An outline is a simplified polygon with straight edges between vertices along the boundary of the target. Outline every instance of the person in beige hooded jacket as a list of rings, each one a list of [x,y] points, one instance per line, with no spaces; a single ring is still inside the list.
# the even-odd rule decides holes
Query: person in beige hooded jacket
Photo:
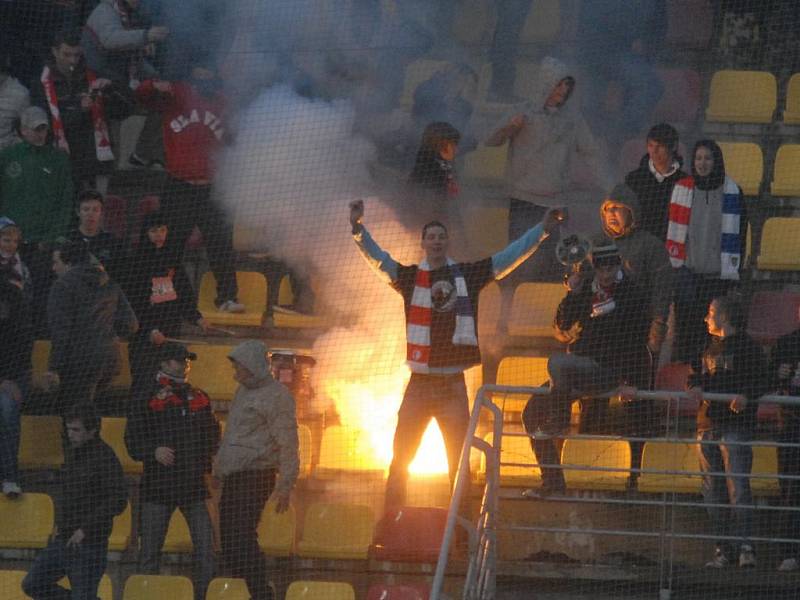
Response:
[[[234,348],[228,356],[235,371],[234,378],[239,384],[231,406],[224,435],[213,465],[213,475],[224,484],[220,504],[220,531],[223,556],[233,574],[245,579],[253,600],[271,600],[272,595],[257,537],[257,527],[265,502],[272,497],[277,512],[285,512],[289,506],[290,494],[299,473],[299,448],[294,398],[286,387],[272,378],[268,364],[267,349],[261,341],[248,340]]]

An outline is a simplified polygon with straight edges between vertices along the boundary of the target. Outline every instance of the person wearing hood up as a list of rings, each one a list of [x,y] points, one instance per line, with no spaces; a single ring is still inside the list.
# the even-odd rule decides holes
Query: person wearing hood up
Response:
[[[618,248],[624,270],[628,276],[640,282],[643,287],[650,292],[650,327],[647,344],[653,358],[657,357],[660,351],[668,329],[668,320],[673,291],[673,272],[667,252],[662,242],[651,233],[640,227],[641,209],[638,197],[632,189],[624,184],[618,184],[606,197],[601,206],[600,213],[603,232]],[[648,387],[648,379],[637,378],[639,386]]]
[[[45,381],[50,385],[59,385],[57,408],[59,414],[76,402],[93,400],[97,392],[107,387],[119,370],[117,339],[130,337],[139,329],[136,316],[120,286],[112,281],[101,266],[93,262],[85,244],[66,241],[53,252],[53,269],[57,277],[50,290],[47,305],[47,318],[51,339],[51,349]]]
[[[179,336],[184,321],[196,324],[205,332],[209,326],[198,310],[194,293],[163,213],[156,211],[145,216],[141,228],[139,245],[130,262],[124,282],[124,288],[140,323],[140,329],[129,345],[132,380],[132,396],[137,396],[141,387],[149,384],[159,367],[154,352],[170,338]]]
[[[248,340],[235,347],[228,356],[234,370],[234,378],[239,384],[229,411],[227,423],[220,447],[213,464],[214,483],[222,481],[222,493],[220,503],[220,527],[221,547],[225,561],[234,575],[245,579],[253,600],[272,600],[272,592],[267,579],[263,557],[258,542],[257,527],[267,499],[274,501],[274,512],[282,513],[288,510],[291,492],[299,473],[299,447],[294,399],[287,387],[275,380],[271,375],[265,344],[256,340]]]
[[[675,274],[676,359],[689,363],[703,347],[706,336],[706,328],[704,323],[705,309],[713,298],[726,295],[738,282],[747,225],[741,188],[726,174],[722,151],[716,142],[707,139],[696,142],[692,154],[692,175],[678,180],[673,189],[670,202],[666,246]]]
[[[652,127],[648,132],[646,142],[647,152],[642,158],[638,167],[626,175],[625,182],[637,195],[640,203],[641,213],[639,223],[640,228],[651,233],[661,240],[666,240],[668,217],[668,209],[673,188],[677,181],[687,176],[681,169],[682,161],[678,153],[678,132],[668,123],[661,123]]]
[[[506,180],[510,197],[508,238],[515,239],[541,220],[549,207],[565,206],[569,209],[577,208],[576,198],[586,196],[570,178],[573,162],[579,160],[593,186],[601,190],[609,189],[612,183],[610,170],[603,159],[601,148],[593,136],[577,105],[570,102],[576,82],[565,64],[548,56],[541,62],[537,91],[528,103],[525,111],[514,116],[492,134],[484,143],[488,146],[499,146],[509,142],[508,161],[506,167]],[[516,284],[525,281],[558,281],[563,274],[563,268],[555,259],[555,247],[559,236],[554,235],[542,245],[541,251],[529,259],[512,276],[507,278],[504,294],[510,306],[510,292]]]

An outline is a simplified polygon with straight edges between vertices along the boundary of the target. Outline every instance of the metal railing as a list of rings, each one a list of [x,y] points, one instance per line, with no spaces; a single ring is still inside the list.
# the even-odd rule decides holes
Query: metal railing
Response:
[[[495,397],[517,394],[544,396],[549,394],[551,388],[484,385],[477,392],[463,446],[448,513],[447,523],[436,567],[430,599],[439,600],[442,596],[442,588],[457,525],[467,528],[469,546],[466,575],[462,595],[463,600],[494,600],[497,569],[497,531],[501,528],[506,531],[619,536],[638,538],[659,538],[667,542],[668,548],[663,549],[669,556],[661,556],[670,568],[663,574],[662,597],[668,597],[671,586],[673,542],[679,539],[726,541],[741,541],[741,537],[672,531],[664,521],[659,531],[619,529],[551,527],[532,525],[499,525],[498,520],[500,481],[500,454],[503,435],[531,437],[527,433],[503,431],[503,409],[494,402]],[[668,419],[665,425],[665,437],[642,437],[615,435],[558,435],[553,438],[567,439],[719,445],[720,441],[675,437],[669,417],[673,403],[688,398],[687,392],[639,390],[634,399],[665,402]],[[800,475],[709,472],[666,469],[648,469],[631,466],[624,468],[568,464],[503,463],[503,466],[572,470],[677,476],[746,477],[750,479],[800,480]],[[663,499],[598,497],[549,496],[547,501],[576,503],[679,508],[729,508],[728,504],[710,504],[702,501],[680,500],[675,493],[665,494]],[[473,523],[458,514],[470,485],[470,459],[473,448],[485,456],[486,474],[478,518]],[[492,442],[476,436],[481,415],[486,410],[492,417]],[[743,445],[765,447],[797,447],[799,444],[762,440],[721,442],[727,445]],[[800,397],[765,395],[756,402],[800,407]],[[795,507],[750,505],[736,507],[748,510],[773,511],[777,514],[799,510]],[[751,536],[746,539],[751,542],[785,543],[800,544],[797,538]],[[735,395],[727,394],[703,393],[703,401],[730,402]],[[610,393],[593,398],[609,398]]]

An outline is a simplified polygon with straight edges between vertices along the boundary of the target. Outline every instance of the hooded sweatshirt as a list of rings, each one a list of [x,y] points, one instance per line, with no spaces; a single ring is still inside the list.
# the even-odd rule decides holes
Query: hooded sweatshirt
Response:
[[[214,462],[214,475],[223,478],[235,472],[277,469],[280,476],[276,487],[278,491],[290,492],[299,474],[299,447],[294,399],[286,386],[274,380],[270,372],[264,343],[254,340],[247,340],[232,350],[228,357],[249,370],[253,375],[248,381],[240,382],[229,411],[226,429],[217,455]]]
[[[649,338],[651,347],[660,347],[666,333],[673,288],[673,272],[668,254],[662,242],[651,233],[640,228],[641,210],[639,200],[631,188],[621,183],[615,187],[601,207],[601,222],[603,222],[603,209],[608,199],[627,207],[631,216],[630,224],[618,236],[603,226],[605,236],[613,240],[622,259],[625,272],[650,292],[650,306],[651,324]]]
[[[49,369],[61,375],[79,365],[104,365],[116,358],[115,338],[127,338],[138,330],[138,321],[127,299],[118,284],[112,281],[101,267],[86,262],[73,266],[53,283],[48,297],[47,314],[52,343],[49,364]]]
[[[568,95],[563,105],[552,108],[545,107],[545,102],[555,86],[564,79],[571,76],[565,64],[553,58],[547,57],[541,63],[536,91],[527,106],[525,114],[525,123],[518,131],[503,133],[502,129],[490,139],[487,145],[500,145],[510,138],[510,143],[506,173],[510,197],[544,206],[560,205],[559,195],[570,189],[570,178],[572,160],[578,159],[588,168],[596,185],[606,190],[611,186],[610,172],[603,159],[601,150],[585,121],[578,111],[577,105]]]
[[[16,123],[24,109],[28,107],[30,103],[28,90],[16,79],[8,75],[5,80],[0,83],[0,149],[13,145],[19,141],[16,131]]]

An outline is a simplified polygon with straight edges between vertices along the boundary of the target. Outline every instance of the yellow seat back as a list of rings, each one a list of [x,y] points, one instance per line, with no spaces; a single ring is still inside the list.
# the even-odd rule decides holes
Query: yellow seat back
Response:
[[[138,574],[129,576],[125,583],[122,600],[194,600],[193,584],[189,578],[181,576],[145,575]]]
[[[684,443],[656,442],[647,442],[644,446],[642,456],[642,469],[656,471],[682,471],[690,473],[699,473],[700,467],[696,444]],[[673,492],[682,493],[699,493],[703,479],[698,475],[650,473],[640,473],[637,484],[639,491],[651,493]]]
[[[527,44],[544,44],[549,43],[555,40],[559,34],[561,25],[560,16],[560,0],[538,0],[532,4],[524,24],[520,37],[520,43]]]
[[[500,454],[500,485],[504,487],[539,487],[541,483],[541,470],[538,466],[538,460],[531,448],[530,439],[525,435],[503,435]],[[481,479],[486,476],[486,456],[481,452],[481,462],[478,474]],[[491,445],[493,439],[493,434],[489,433],[484,439]]]
[[[778,472],[777,448],[773,446],[753,446],[753,462],[751,472],[754,475],[768,475],[771,477],[763,478],[751,478],[750,482],[752,494],[762,496],[778,496],[780,493],[780,488],[777,476]]]
[[[720,70],[713,75],[710,86],[709,103],[705,116],[707,121],[716,122],[747,123],[771,123],[777,102],[777,81],[772,73],[761,71],[746,71]]]
[[[561,283],[525,283],[518,286],[514,293],[508,327],[509,334],[515,336],[538,337],[553,337],[553,324],[557,308],[559,304],[566,294],[566,288]]]
[[[800,218],[790,217],[771,217],[765,221],[762,232],[760,251],[757,261],[757,268],[764,270],[776,270],[787,271],[800,270]]]
[[[623,469],[619,471],[600,471],[586,470],[579,468],[564,468],[564,477],[568,488],[575,489],[591,489],[600,490],[623,491],[627,488],[631,463],[631,450],[628,442],[619,440],[601,440],[567,439],[563,444],[561,461],[563,465],[573,465],[578,467]]]
[[[275,502],[268,502],[263,509],[258,527],[258,533],[259,545],[264,553],[273,556],[289,556],[293,553],[296,528],[296,513],[294,507],[290,505],[287,511],[279,514],[275,510]]]
[[[162,549],[164,552],[175,553],[188,553],[192,552],[193,548],[190,531],[186,520],[181,510],[175,509],[171,516],[168,528]]]
[[[374,524],[374,516],[371,508],[367,506],[331,503],[314,503],[307,507],[304,520],[303,535],[297,546],[297,555],[304,557],[339,559],[366,559],[368,550],[373,538]]]
[[[58,469],[62,466],[64,461],[62,437],[62,421],[60,417],[46,416],[22,415],[21,420],[20,443],[18,455],[19,467],[24,470],[45,469]]]
[[[800,144],[784,144],[778,150],[776,154],[773,178],[771,185],[771,194],[774,196],[789,196],[796,197],[800,196]]]
[[[800,73],[795,73],[790,79],[787,86],[786,104],[783,116],[784,123],[794,125],[800,124]]]
[[[295,581],[290,584],[286,593],[285,600],[355,600],[355,593],[353,588],[349,583],[341,582],[311,581]]]
[[[373,456],[364,453],[358,442],[359,435],[364,435],[356,430],[336,425],[325,428],[321,440],[319,461],[314,471],[314,477],[325,479],[343,471],[354,472],[365,474],[382,475],[383,469],[375,468]]]
[[[9,548],[42,548],[46,546],[54,525],[54,506],[50,495],[39,493],[25,493],[16,499],[11,500],[4,496],[0,496],[0,547]]]
[[[230,344],[195,344],[187,346],[189,350],[197,355],[197,360],[192,362],[189,378],[193,385],[205,391],[212,401],[223,401],[232,399],[238,386],[233,377],[233,368],[228,356],[234,347]]]
[[[112,530],[109,537],[108,544],[108,550],[113,551],[122,552],[127,548],[130,542],[132,523],[132,511],[130,501],[123,512],[113,518]]]
[[[103,417],[101,420],[101,426],[100,437],[104,441],[113,449],[119,459],[125,473],[135,474],[139,474],[143,472],[143,465],[140,461],[136,461],[129,455],[124,440],[124,436],[127,423],[127,419],[122,417]]]
[[[743,195],[756,197],[759,193],[763,174],[763,156],[760,146],[754,143],[718,142],[723,155],[726,173],[742,188]]]
[[[499,363],[496,380],[496,385],[537,387],[545,384],[549,379],[547,368],[548,358],[543,356],[505,356]],[[495,395],[494,401],[506,411],[518,412],[522,411],[530,396],[526,394],[511,394],[507,395]]]
[[[245,580],[238,578],[215,578],[210,583],[206,593],[205,600],[250,600],[251,596]]]

